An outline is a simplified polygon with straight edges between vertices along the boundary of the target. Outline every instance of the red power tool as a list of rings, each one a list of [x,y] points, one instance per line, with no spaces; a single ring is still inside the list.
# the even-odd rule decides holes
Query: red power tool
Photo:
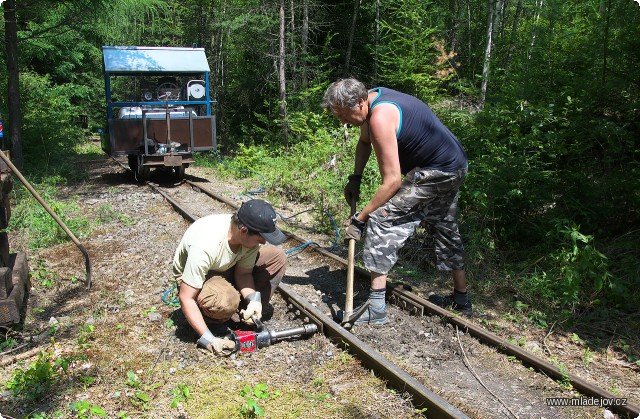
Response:
[[[257,317],[253,316],[252,318],[257,327],[257,331],[245,331],[241,330],[231,331],[227,336],[228,339],[233,340],[236,344],[235,352],[255,352],[257,349],[266,347],[278,341],[288,337],[302,335],[310,335],[317,332],[317,325],[312,323],[306,324],[299,327],[287,329],[280,331],[269,330]]]

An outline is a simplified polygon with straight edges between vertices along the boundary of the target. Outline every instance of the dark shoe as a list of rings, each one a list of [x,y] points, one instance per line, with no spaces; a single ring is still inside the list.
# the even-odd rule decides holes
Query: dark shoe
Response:
[[[450,308],[463,314],[470,317],[472,316],[472,304],[468,296],[463,293],[464,297],[460,297],[456,298],[456,297],[453,293],[447,296],[431,295],[428,298],[429,301],[434,304],[443,308]],[[465,300],[467,301],[460,301]]]
[[[358,318],[352,323],[355,325],[362,325],[367,324],[378,325],[382,325],[388,322],[389,318],[388,311],[385,306],[380,308],[373,307],[372,305],[369,305],[366,311]]]

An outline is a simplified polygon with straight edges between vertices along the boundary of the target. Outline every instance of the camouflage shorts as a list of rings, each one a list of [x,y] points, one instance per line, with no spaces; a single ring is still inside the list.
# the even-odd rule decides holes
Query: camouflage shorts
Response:
[[[460,235],[456,218],[459,189],[467,172],[466,168],[453,172],[444,172],[436,170],[416,168],[406,175],[397,193],[386,203],[371,214],[367,224],[363,261],[366,268],[373,272],[387,274],[395,264],[398,258],[397,253],[422,221],[428,223],[433,229],[438,270],[447,271],[464,269],[464,249]]]

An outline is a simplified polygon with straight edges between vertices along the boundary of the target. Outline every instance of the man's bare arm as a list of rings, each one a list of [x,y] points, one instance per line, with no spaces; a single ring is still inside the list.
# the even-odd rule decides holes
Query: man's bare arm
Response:
[[[354,169],[353,173],[358,175],[362,175],[368,161],[370,157],[371,151],[371,143],[369,137],[369,133],[367,124],[366,123],[360,127],[360,136],[359,141],[356,146],[355,159]]]

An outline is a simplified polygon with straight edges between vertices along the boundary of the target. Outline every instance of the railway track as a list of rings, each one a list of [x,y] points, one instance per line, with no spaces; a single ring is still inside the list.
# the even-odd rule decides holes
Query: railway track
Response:
[[[549,408],[544,402],[545,396],[552,397],[550,393],[533,395],[537,403],[521,399],[520,395],[531,389],[547,386],[548,377],[569,383],[583,395],[604,400],[616,400],[616,396],[527,352],[472,323],[432,304],[399,284],[389,284],[388,291],[389,300],[398,308],[392,311],[392,326],[383,328],[355,327],[351,332],[346,330],[332,320],[330,314],[344,302],[343,296],[345,259],[317,245],[309,246],[319,256],[312,262],[334,265],[333,271],[326,270],[326,278],[316,283],[310,297],[306,286],[297,281],[292,284],[281,284],[279,291],[288,308],[299,316],[317,324],[320,330],[335,343],[352,353],[374,372],[383,377],[394,387],[410,394],[416,408],[426,408],[428,417],[465,417],[463,409],[481,417],[489,413],[473,406],[473,400],[479,396],[495,400],[487,405],[493,406],[493,417],[534,417],[550,415],[572,416],[580,411]],[[182,216],[191,221],[210,212],[202,199],[204,195],[226,205],[230,211],[239,207],[237,202],[209,189],[205,183],[186,181],[184,186],[169,189],[148,183],[155,191],[163,196]],[[464,348],[468,344],[471,360],[480,370],[488,384],[484,384],[477,372],[469,381],[476,381],[482,385],[470,385],[466,396],[453,391],[441,383],[436,386],[441,397],[432,390],[435,379],[424,372],[429,370],[428,365],[441,361],[447,364],[454,362],[449,358],[458,357],[458,369],[464,356],[464,365],[473,372]],[[488,344],[510,357],[515,357],[525,365],[538,371],[537,377],[521,379],[521,383],[500,383],[501,377],[479,362],[484,355],[468,336]],[[403,346],[416,346],[415,350],[398,356],[378,344],[382,339],[397,340]],[[610,406],[609,410],[631,418],[640,415],[639,406],[628,404],[624,406]],[[291,250],[311,241],[283,228],[290,241],[284,244]],[[459,352],[444,357],[438,350],[455,348],[455,344],[440,345],[446,338],[457,341]],[[311,302],[319,289],[326,289],[320,301]],[[518,387],[513,396],[509,395],[508,387]],[[184,190],[188,187],[200,194],[191,195]],[[194,201],[190,206],[183,201],[185,196]],[[300,264],[310,264],[313,257],[302,260]],[[498,396],[488,388],[498,386]],[[444,329],[444,335],[438,335],[433,331]],[[358,274],[368,276],[364,270],[358,268]],[[415,358],[422,358],[426,366],[422,366]],[[416,356],[421,351],[431,355]],[[490,359],[497,359],[500,355],[494,354]],[[531,373],[525,368],[520,366],[521,371]],[[283,282],[287,282],[288,273]]]

